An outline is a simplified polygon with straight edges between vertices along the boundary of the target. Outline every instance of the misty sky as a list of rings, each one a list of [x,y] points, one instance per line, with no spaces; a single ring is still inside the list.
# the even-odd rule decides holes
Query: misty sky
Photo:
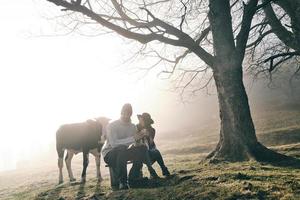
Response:
[[[133,103],[134,115],[146,111],[151,113],[156,123],[156,128],[161,131],[172,130],[185,125],[188,120],[182,120],[188,116],[193,118],[195,114],[191,114],[193,103],[184,106],[177,95],[166,91],[168,87],[166,81],[159,81],[153,73],[140,80],[140,74],[130,73],[120,66],[128,56],[132,46],[126,44],[127,41],[113,35],[97,37],[85,37],[74,34],[66,36],[55,36],[58,29],[54,22],[45,18],[57,14],[52,12],[57,9],[50,9],[53,5],[43,1],[25,0],[20,1],[0,0],[0,21],[1,25],[0,38],[0,51],[1,55],[0,66],[0,90],[1,94],[0,105],[0,118],[1,122],[0,129],[0,170],[13,169],[18,160],[28,160],[34,155],[49,150],[49,144],[54,142],[56,129],[63,123],[68,123],[82,121],[90,118],[104,115],[114,119],[118,117],[122,104],[128,102]]]

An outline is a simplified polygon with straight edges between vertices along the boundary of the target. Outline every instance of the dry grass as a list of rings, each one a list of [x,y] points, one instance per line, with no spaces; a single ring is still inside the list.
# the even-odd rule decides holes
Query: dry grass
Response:
[[[56,160],[49,160],[49,164],[42,168],[22,171],[14,171],[0,174],[0,199],[36,199],[40,200],[53,199],[152,199],[274,199],[300,199],[300,170],[286,167],[275,167],[254,162],[232,163],[225,163],[212,165],[199,162],[207,153],[213,149],[218,139],[218,127],[212,127],[206,126],[205,128],[189,131],[182,134],[161,137],[157,142],[164,156],[166,162],[171,171],[177,175],[172,178],[159,180],[151,185],[156,187],[137,189],[132,189],[125,191],[112,192],[109,185],[108,170],[102,162],[101,169],[105,179],[101,185],[97,184],[95,177],[94,179],[95,166],[91,159],[90,165],[88,169],[88,181],[84,186],[78,183],[72,184],[66,181],[64,185],[56,186],[58,176],[56,164]],[[256,122],[256,126],[259,140],[273,149],[282,153],[300,158],[300,111],[294,110],[286,110],[284,111],[275,109],[253,115]],[[81,156],[77,156],[73,165],[74,173],[76,177],[80,177],[81,163]],[[65,177],[67,177],[66,169],[64,168]]]

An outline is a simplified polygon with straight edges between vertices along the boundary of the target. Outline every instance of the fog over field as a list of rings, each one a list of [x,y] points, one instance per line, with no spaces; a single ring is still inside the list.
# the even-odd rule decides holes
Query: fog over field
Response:
[[[55,133],[60,124],[78,122],[103,115],[114,119],[119,118],[120,108],[124,103],[129,102],[133,105],[134,113],[133,122],[137,122],[135,115],[147,111],[153,115],[158,135],[184,133],[185,131],[213,125],[218,125],[219,117],[217,98],[214,87],[208,87],[208,95],[206,90],[201,91],[192,97],[185,93],[182,99],[178,92],[172,92],[172,86],[168,81],[156,78],[158,72],[154,70],[146,76],[136,68],[151,64],[151,60],[124,64],[134,51],[134,45],[124,45],[128,41],[109,35],[101,37],[86,37],[75,34],[67,36],[58,36],[61,29],[57,24],[46,17],[50,14],[46,12],[44,3],[28,0],[16,3],[8,0],[3,0],[0,4],[0,21],[3,27],[0,33],[0,41],[2,45],[0,49],[1,56],[0,65],[0,89],[1,93],[0,108],[0,136],[0,171],[11,170],[31,165],[34,161],[44,165],[49,160],[47,156],[55,157]],[[247,75],[245,79],[252,111],[257,112],[266,105],[291,103],[285,90],[271,90],[267,87],[267,81],[259,81],[252,84],[252,77]]]
[[[135,1],[63,0],[24,0],[20,1],[0,0],[0,11],[0,199],[10,200],[46,200],[50,199],[69,200],[161,199],[166,200],[221,199],[300,199],[300,32],[300,0],[284,0],[280,1],[256,0],[241,1],[235,0],[220,1],[144,0]],[[122,119],[110,126],[107,134],[105,163],[102,157],[99,170],[100,128],[100,117],[119,120],[122,106]],[[156,133],[151,127],[151,118],[136,116],[145,112],[151,113]],[[131,122],[138,125],[139,131],[133,136],[135,130],[130,123],[131,107],[127,103],[132,104],[133,112]],[[77,125],[60,127],[64,124],[87,122]],[[126,178],[126,166],[133,169]],[[58,144],[56,148],[56,133],[58,129]],[[69,148],[67,156],[64,148]],[[84,151],[77,154],[78,149]]]

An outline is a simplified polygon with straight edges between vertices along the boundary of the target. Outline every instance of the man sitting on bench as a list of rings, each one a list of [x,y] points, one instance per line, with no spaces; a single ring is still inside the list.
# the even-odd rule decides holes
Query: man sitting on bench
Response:
[[[129,179],[133,180],[138,179],[140,173],[140,169],[147,155],[147,148],[144,146],[137,146],[131,145],[135,143],[137,130],[135,125],[131,121],[132,111],[132,107],[130,104],[126,104],[122,107],[120,119],[112,122],[107,126],[106,139],[107,139],[102,149],[102,153],[104,160],[113,170],[116,175],[119,186],[118,189],[128,189],[127,166],[127,161],[132,161],[132,167],[129,173]],[[147,166],[151,176],[158,177],[155,171],[150,164],[150,166]]]

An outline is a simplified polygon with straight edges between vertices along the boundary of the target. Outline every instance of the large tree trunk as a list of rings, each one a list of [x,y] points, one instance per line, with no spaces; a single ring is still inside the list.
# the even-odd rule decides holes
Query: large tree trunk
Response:
[[[244,87],[242,65],[244,54],[243,45],[235,44],[231,20],[230,0],[210,0],[209,9],[210,7],[209,18],[210,24],[211,24],[215,56],[215,60],[212,67],[214,78],[216,84],[218,95],[220,114],[221,126],[219,143],[216,148],[208,157],[209,159],[213,160],[242,161],[252,159],[260,161],[276,161],[287,157],[274,152],[261,145],[257,140],[248,102],[248,98]],[[248,27],[243,27],[244,31],[238,36],[237,43],[242,41],[249,33]],[[249,28],[252,23],[248,21]],[[253,1],[255,6],[258,1]]]
[[[242,67],[236,66],[228,66],[230,63],[224,64],[222,68],[214,71],[214,78],[216,85],[218,94],[220,114],[221,123],[220,140],[214,152],[213,152],[208,156],[214,159],[218,159],[234,161],[240,161],[249,159],[251,155],[251,149],[256,148],[258,144],[251,115],[246,92],[243,84],[242,75]]]
[[[218,95],[220,114],[221,125],[219,142],[215,150],[206,157],[212,161],[243,161],[252,159],[257,161],[270,162],[286,161],[291,159],[288,157],[277,153],[268,149],[257,141],[255,130],[249,107],[248,99],[243,82],[243,78],[242,67],[228,62],[224,63],[214,71],[214,79],[216,84]]]

